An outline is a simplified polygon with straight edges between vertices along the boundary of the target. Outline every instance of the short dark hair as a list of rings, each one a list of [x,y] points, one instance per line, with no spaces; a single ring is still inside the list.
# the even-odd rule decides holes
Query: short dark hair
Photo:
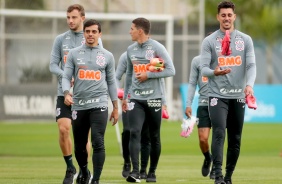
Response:
[[[144,18],[140,17],[135,19],[132,21],[133,25],[134,23],[137,29],[142,29],[147,36],[150,32],[151,26],[151,25],[150,21]]]
[[[234,11],[232,12],[235,12],[235,4],[233,2],[229,1],[223,1],[219,3],[217,8],[218,12],[219,13],[222,8],[230,8]]]
[[[93,19],[90,19],[84,22],[83,31],[85,31],[85,28],[88,27],[92,26],[93,25],[97,25],[98,27],[99,32],[101,32],[101,26],[99,22],[97,20]]]
[[[72,4],[74,5],[70,5],[67,10],[68,14],[69,13],[76,9],[77,10],[79,11],[81,16],[85,16],[85,11],[83,6],[79,4]]]

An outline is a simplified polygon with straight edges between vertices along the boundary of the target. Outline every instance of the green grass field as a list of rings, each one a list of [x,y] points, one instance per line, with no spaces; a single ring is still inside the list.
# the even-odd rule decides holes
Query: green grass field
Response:
[[[61,184],[65,171],[65,164],[61,154],[58,142],[58,133],[57,124],[53,122],[27,123],[22,123],[2,122],[0,125],[0,184]],[[242,141],[241,154],[233,178],[233,183],[238,184],[247,184],[251,183],[260,184],[282,184],[282,157],[278,156],[282,148],[282,124],[263,124],[245,124]],[[157,171],[157,183],[162,184],[213,184],[213,181],[206,177],[201,177],[201,166],[203,161],[203,157],[198,146],[198,137],[196,128],[189,138],[183,138],[179,136],[180,130],[180,122],[172,122],[164,121],[162,125],[162,152]],[[127,183],[121,176],[121,172],[123,160],[120,154],[120,148],[116,137],[115,128],[109,124],[106,133],[106,160],[100,183],[103,184],[123,184]],[[92,173],[92,165],[90,162],[89,167]],[[75,164],[78,169],[76,161]]]

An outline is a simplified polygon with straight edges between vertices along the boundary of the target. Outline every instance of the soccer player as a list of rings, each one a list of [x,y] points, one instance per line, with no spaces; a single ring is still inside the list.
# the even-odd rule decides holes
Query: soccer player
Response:
[[[146,182],[156,182],[156,177],[155,173],[161,152],[160,128],[161,124],[162,95],[161,78],[170,77],[175,75],[175,69],[171,58],[163,45],[149,37],[150,29],[150,21],[144,18],[137,18],[132,21],[130,32],[132,40],[136,42],[129,46],[127,50],[127,60],[128,58],[127,66],[126,79],[124,93],[124,99],[122,102],[122,107],[124,112],[128,113],[128,118],[131,120],[130,125],[130,134],[129,147],[132,166],[132,170],[126,180],[129,182],[140,182],[139,163],[140,142],[141,138],[141,131],[144,123],[148,123],[151,147],[150,158],[150,165],[147,177]],[[150,59],[159,57],[163,60],[165,66],[163,72],[150,72],[146,70],[146,66],[150,63]],[[130,93],[130,102],[126,101]]]
[[[92,159],[94,172],[91,184],[98,184],[99,182],[105,160],[105,154],[104,137],[107,124],[108,114],[108,95],[112,99],[113,109],[109,120],[113,119],[113,125],[117,124],[118,116],[117,91],[115,79],[115,62],[112,53],[99,46],[98,41],[102,34],[100,22],[90,19],[84,23],[83,30],[86,44],[70,50],[68,56],[64,71],[62,82],[62,86],[65,98],[65,104],[69,106],[72,105],[72,124],[76,159],[81,170],[82,176],[77,183],[84,184],[88,184],[91,176],[89,169],[88,171],[87,160],[88,154],[86,148],[88,133],[91,128],[91,139],[93,151]],[[74,77],[74,83],[73,96],[69,93],[72,76]]]
[[[76,169],[73,164],[72,157],[72,142],[70,134],[71,128],[71,107],[64,104],[64,95],[62,89],[62,77],[65,64],[69,50],[78,46],[81,46],[85,42],[83,34],[83,22],[85,19],[85,12],[84,7],[78,4],[72,4],[67,9],[67,23],[69,27],[69,30],[57,36],[54,41],[51,54],[50,66],[49,67],[51,72],[57,76],[58,80],[57,94],[56,115],[56,120],[58,124],[59,134],[59,144],[67,166],[66,172],[63,184],[72,184],[75,178],[76,174]],[[87,144],[88,152],[90,152],[90,143]]]
[[[127,116],[129,114],[122,111],[123,130],[122,135],[122,146],[124,163],[122,173],[123,178],[127,178],[130,172],[131,168],[130,158],[129,147],[130,131],[130,127],[129,125],[130,121]],[[148,128],[147,124],[144,124],[142,129],[141,144],[141,161],[140,178],[142,179],[146,179],[147,177],[147,168],[150,151],[150,142],[149,137]],[[126,73],[127,65],[127,52],[125,52],[120,56],[116,71],[116,80],[117,86],[120,90],[121,86],[120,82],[124,73]],[[162,103],[163,101],[163,109],[167,110],[166,103],[165,94],[163,91]],[[162,77],[162,86],[164,92],[165,84],[164,79]]]
[[[128,113],[122,112],[123,129],[122,136],[122,146],[124,163],[123,167],[122,176],[125,178],[127,178],[129,174],[131,169],[130,156],[129,149],[130,129],[130,121],[128,117]],[[146,172],[146,168],[148,164],[148,162],[150,151],[150,143],[148,129],[147,124],[144,124],[142,129],[141,146],[141,167],[140,171],[141,175],[141,179],[146,179],[147,175]],[[124,73],[126,73],[127,65],[127,52],[125,52],[120,56],[116,71],[116,79],[117,87],[121,90],[121,86],[120,82]]]
[[[197,56],[192,59],[189,81],[189,85],[188,89],[186,107],[185,114],[189,119],[192,115],[192,104],[196,89],[196,88],[198,84],[199,90],[199,94],[200,94],[198,102],[197,117],[199,119],[198,124],[198,132],[199,142],[200,148],[205,158],[202,167],[202,176],[206,176],[210,173],[210,179],[214,179],[214,173],[212,169],[211,174],[210,172],[210,168],[212,161],[212,155],[210,154],[209,147],[209,142],[208,142],[211,126],[211,122],[209,117],[208,106],[208,85],[207,87],[208,78],[201,75],[200,67],[200,56]]]
[[[245,105],[245,98],[249,95],[253,96],[254,94],[253,88],[256,76],[256,66],[253,42],[250,36],[239,31],[234,28],[234,22],[236,18],[235,9],[235,4],[230,1],[223,1],[218,4],[217,19],[220,25],[220,29],[216,31],[204,39],[201,48],[201,74],[208,77],[209,97],[209,113],[212,125],[212,149],[213,163],[215,170],[215,184],[232,184],[232,175],[235,169],[237,161],[239,157],[241,144],[241,138],[244,121]],[[225,173],[224,178],[222,172],[223,152],[226,129],[227,129],[227,145],[228,143]]]

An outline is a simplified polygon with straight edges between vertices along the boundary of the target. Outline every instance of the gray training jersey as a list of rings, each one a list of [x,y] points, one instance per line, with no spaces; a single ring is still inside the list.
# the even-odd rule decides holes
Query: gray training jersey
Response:
[[[233,99],[245,97],[244,90],[247,85],[253,87],[255,81],[256,75],[256,66],[254,49],[253,42],[251,37],[235,29],[230,35],[230,47],[232,52],[229,56],[225,56],[221,54],[221,42],[225,35],[225,33],[220,30],[217,30],[203,40],[201,51],[201,55],[202,75],[209,77],[208,85],[209,87],[209,96],[221,98]],[[214,73],[214,69],[219,65],[222,69],[231,68],[231,72],[225,75],[215,76]]]
[[[199,88],[199,95],[198,106],[208,106],[208,78],[201,75],[201,69],[200,60],[200,56],[197,56],[193,58],[191,65],[189,81],[188,92],[187,96],[186,107],[191,107],[194,97],[196,89],[197,84]]]
[[[121,88],[121,86],[120,82],[122,78],[123,74],[125,74],[127,69],[127,52],[125,52],[120,56],[116,71],[116,83],[118,88]],[[163,78],[161,79],[162,91],[163,89],[162,104],[165,105],[166,105],[165,90],[165,82]]]
[[[108,107],[108,93],[112,101],[117,100],[117,91],[115,79],[115,61],[113,56],[110,52],[103,48],[99,46],[95,47],[90,47],[86,45],[83,45],[74,49],[69,52],[65,66],[64,71],[62,82],[63,91],[70,90],[70,82],[73,75],[74,79],[73,99],[74,103],[72,106],[72,110],[84,110],[94,108],[99,108]]]
[[[51,72],[56,75],[57,75],[58,80],[57,95],[60,96],[64,96],[62,89],[62,82],[61,82],[63,74],[64,67],[67,60],[67,56],[69,52],[69,50],[75,48],[84,44],[85,43],[85,39],[83,33],[83,31],[77,32],[71,31],[73,30],[69,30],[57,36],[54,41],[51,53],[50,65],[49,66],[50,72]],[[99,39],[99,46],[103,47],[102,44],[101,39]]]
[[[133,99],[144,100],[151,99],[162,98],[163,94],[163,91],[161,83],[161,78],[169,77],[175,75],[175,69],[172,60],[164,46],[158,42],[152,39],[148,39],[145,43],[140,44],[136,42],[129,46],[127,50],[127,60],[128,58],[127,66],[126,81],[125,83],[124,98],[127,98],[127,94],[130,93],[130,98]],[[162,72],[150,72],[146,70],[146,66],[150,63],[151,58],[160,58],[164,60],[164,64],[165,68]],[[141,72],[147,72],[148,79],[143,82],[139,82],[135,75]]]

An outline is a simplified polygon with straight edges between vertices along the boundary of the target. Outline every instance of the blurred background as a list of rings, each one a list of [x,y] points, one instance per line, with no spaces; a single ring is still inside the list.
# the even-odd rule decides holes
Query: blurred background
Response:
[[[78,3],[84,6],[86,13],[86,18],[94,18],[100,21],[102,25],[102,39],[104,47],[113,53],[117,64],[120,56],[132,42],[129,32],[132,19],[142,16],[152,21],[151,37],[165,45],[173,60],[176,70],[176,76],[166,79],[166,88],[169,114],[171,120],[182,120],[190,71],[191,60],[200,53],[200,45],[206,34],[220,28],[216,18],[218,0],[0,0],[0,120],[19,119],[54,119],[57,81],[56,77],[50,73],[49,68],[50,55],[54,38],[69,29],[66,22],[66,9],[71,4]],[[282,123],[282,111],[278,108],[282,102],[281,94],[282,72],[281,66],[282,50],[282,0],[235,0],[237,18],[235,24],[235,28],[251,36],[254,42],[257,66],[257,74],[255,92],[258,103],[257,111],[246,109],[246,122],[269,122]],[[195,115],[197,105],[197,93],[192,107]]]

